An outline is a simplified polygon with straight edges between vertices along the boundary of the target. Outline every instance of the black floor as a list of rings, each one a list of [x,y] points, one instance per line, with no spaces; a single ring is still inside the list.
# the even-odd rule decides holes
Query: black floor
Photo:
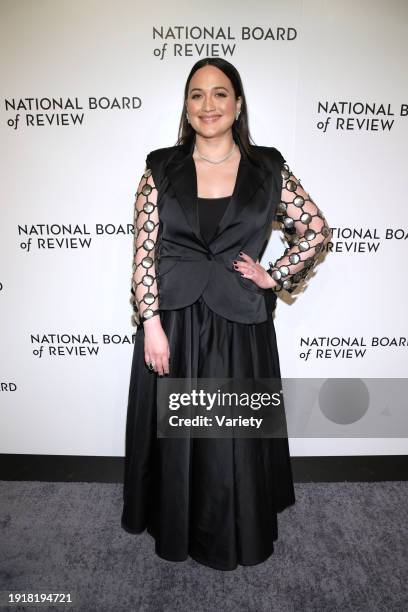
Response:
[[[0,590],[3,598],[5,591],[71,593],[74,606],[30,607],[8,608],[12,610],[46,609],[50,610],[182,612],[245,611],[263,612],[334,611],[389,612],[408,610],[408,537],[407,482],[331,482],[295,483],[297,503],[279,515],[279,536],[274,553],[266,562],[253,567],[242,567],[230,572],[217,571],[199,564],[190,558],[186,562],[174,563],[163,560],[154,553],[154,541],[149,534],[131,535],[120,528],[122,485],[117,483],[45,482],[2,480],[0,484]]]

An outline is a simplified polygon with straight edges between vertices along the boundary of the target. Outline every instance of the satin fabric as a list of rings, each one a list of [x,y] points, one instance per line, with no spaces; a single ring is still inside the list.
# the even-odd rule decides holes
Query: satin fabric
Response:
[[[123,497],[122,527],[132,533],[140,533],[146,529],[155,540],[155,553],[168,561],[185,561],[189,555],[200,563],[221,570],[233,570],[239,565],[255,565],[267,559],[274,551],[273,541],[278,537],[277,514],[295,502],[295,497],[287,438],[203,438],[173,439],[156,437],[156,395],[157,373],[149,371],[144,362],[144,327],[139,325],[135,340],[129,391],[126,430],[126,449]],[[160,312],[161,322],[170,344],[170,375],[178,378],[189,377],[260,377],[280,378],[280,368],[272,313],[266,321],[254,324],[244,324],[228,320],[212,311],[201,296],[198,300],[185,308]]]
[[[197,174],[193,157],[194,141],[188,144],[154,150],[147,155],[146,164],[151,171],[157,190],[157,202],[159,222],[157,234],[156,263],[159,306],[161,310],[175,310],[191,305],[202,295],[211,310],[229,320],[247,324],[265,322],[267,318],[267,301],[278,299],[274,290],[260,288],[250,279],[237,274],[232,264],[242,250],[256,261],[260,258],[270,234],[273,219],[277,219],[277,210],[281,198],[283,157],[274,147],[254,147],[252,152],[257,158],[257,163],[250,159],[243,147],[239,144],[241,154],[234,188],[227,206],[208,244],[202,235],[198,211],[197,192]]]
[[[225,197],[213,198],[205,198],[197,197],[200,232],[206,242],[209,243],[214,235],[216,228],[224,214],[226,210],[231,197],[230,195]]]

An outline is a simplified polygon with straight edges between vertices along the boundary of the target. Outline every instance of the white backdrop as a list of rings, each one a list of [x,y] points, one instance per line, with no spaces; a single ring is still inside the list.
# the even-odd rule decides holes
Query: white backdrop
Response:
[[[256,144],[277,147],[326,216],[335,233],[329,254],[306,288],[292,301],[279,299],[275,318],[283,377],[312,378],[407,378],[406,346],[391,346],[407,336],[405,267],[408,231],[405,190],[407,151],[407,85],[406,74],[408,4],[403,0],[373,1],[263,0],[248,6],[227,0],[223,4],[208,0],[204,7],[185,1],[147,3],[128,0],[1,0],[1,144],[2,148],[0,274],[1,339],[0,453],[122,456],[134,328],[131,324],[130,292],[134,195],[148,151],[176,143],[184,83],[193,64],[202,57],[219,55],[236,65],[242,77],[249,109],[251,133]],[[407,439],[290,439],[291,455],[392,454],[407,453]],[[319,354],[315,346],[306,361],[304,343],[319,338],[359,338],[362,345],[346,355]],[[278,257],[284,249],[278,232],[273,233],[262,263]],[[373,338],[383,338],[384,346],[372,346]],[[52,108],[52,100],[62,102],[62,108]]]

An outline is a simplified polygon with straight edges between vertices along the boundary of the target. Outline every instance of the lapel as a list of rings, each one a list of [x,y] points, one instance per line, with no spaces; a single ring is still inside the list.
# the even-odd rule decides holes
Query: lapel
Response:
[[[194,233],[203,244],[208,245],[200,233],[197,197],[197,179],[195,163],[192,156],[194,148],[194,139],[191,145],[186,144],[177,146],[179,150],[178,154],[168,163],[166,169],[167,175],[173,187],[176,197],[183,209],[190,225]],[[232,196],[211,240],[212,243],[226,227],[237,218],[250,203],[252,197],[266,178],[267,172],[250,161],[245,152],[238,142],[241,154],[237,176]]]

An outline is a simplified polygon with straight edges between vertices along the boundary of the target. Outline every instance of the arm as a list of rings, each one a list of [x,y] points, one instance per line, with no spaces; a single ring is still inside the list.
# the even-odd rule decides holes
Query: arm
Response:
[[[269,261],[269,267],[267,271],[275,282],[271,288],[278,293],[282,288],[290,293],[294,291],[299,281],[308,277],[317,260],[318,255],[325,244],[331,240],[332,233],[322,212],[303,188],[299,180],[294,176],[286,163],[282,167],[281,173],[282,177],[282,193],[276,216],[281,224],[285,238],[286,248],[283,255],[273,263]]]
[[[146,168],[141,178],[135,195],[134,220],[134,249],[132,287],[132,302],[135,313],[135,319],[138,325],[146,320],[158,315],[160,311],[158,297],[156,267],[156,254],[155,250],[158,232],[159,220],[157,205],[157,191],[149,164],[149,156],[146,160]]]

